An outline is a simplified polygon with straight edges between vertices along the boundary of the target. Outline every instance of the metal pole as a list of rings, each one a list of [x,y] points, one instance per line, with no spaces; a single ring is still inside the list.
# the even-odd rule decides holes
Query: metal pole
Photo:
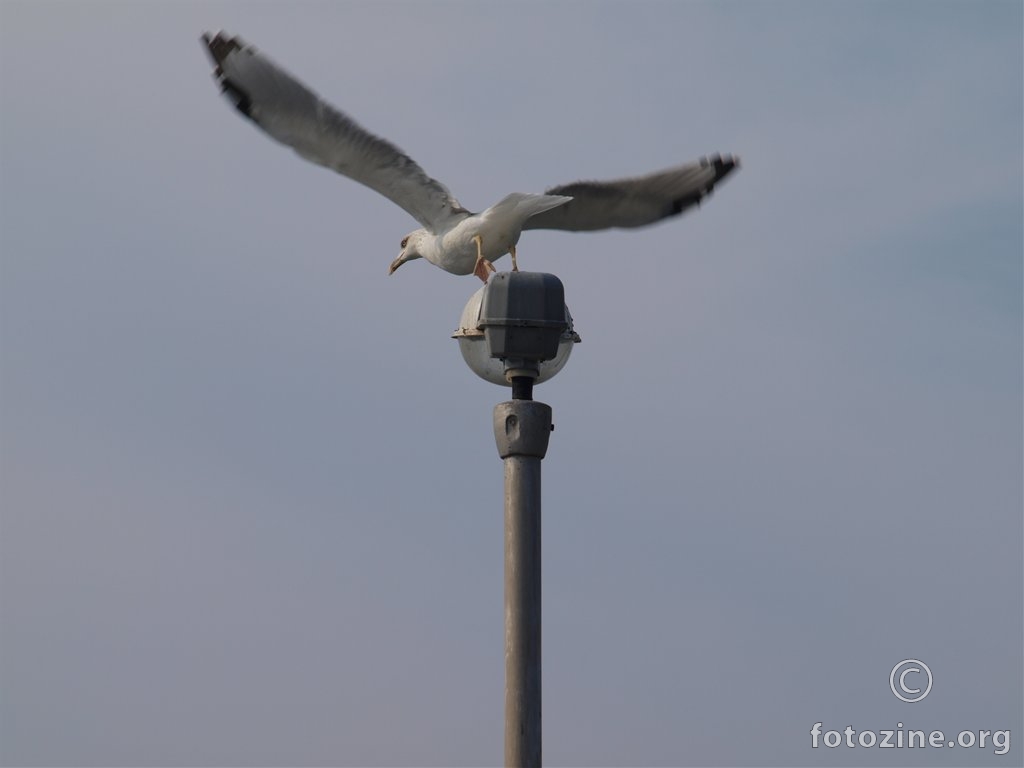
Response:
[[[552,426],[552,410],[548,405],[530,400],[517,399],[496,405],[493,418],[496,443],[499,454],[504,461],[505,490],[504,503],[505,535],[505,768],[532,768],[541,766],[541,463],[545,455]]]

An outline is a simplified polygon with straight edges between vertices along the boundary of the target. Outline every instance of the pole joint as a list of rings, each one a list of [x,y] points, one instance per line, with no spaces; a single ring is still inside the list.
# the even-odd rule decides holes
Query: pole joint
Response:
[[[526,456],[541,459],[545,457],[551,432],[553,428],[551,406],[532,400],[513,400],[497,404],[493,413],[493,422],[495,438],[499,456],[503,459],[513,456]]]

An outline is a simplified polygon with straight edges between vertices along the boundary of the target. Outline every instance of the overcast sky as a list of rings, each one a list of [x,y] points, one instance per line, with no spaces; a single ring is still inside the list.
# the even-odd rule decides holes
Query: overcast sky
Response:
[[[395,142],[476,211],[508,194],[576,180],[640,174],[716,152],[739,153],[744,164],[700,209],[647,230],[582,234],[529,231],[518,245],[522,268],[558,273],[582,339],[561,375],[536,389],[557,423],[544,469],[544,758],[549,765],[1021,765],[1022,756],[1022,7],[1019,2],[425,3],[53,3],[3,1],[0,11],[0,761],[6,765],[155,766],[500,765],[503,733],[502,477],[490,412],[510,392],[473,376],[449,336],[477,282],[414,261],[389,278],[387,268],[415,221],[376,193],[302,160],[243,120],[219,97],[197,37],[207,29],[240,34],[370,129]],[[812,748],[814,723],[826,730],[1012,730],[1011,748]],[[934,689],[918,704],[901,703],[889,688],[890,670],[904,658],[928,663]]]

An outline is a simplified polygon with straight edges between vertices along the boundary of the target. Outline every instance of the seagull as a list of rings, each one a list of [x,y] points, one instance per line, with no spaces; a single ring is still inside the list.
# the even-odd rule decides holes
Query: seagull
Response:
[[[737,156],[719,154],[643,176],[607,181],[581,181],[549,188],[544,194],[512,193],[478,214],[465,209],[444,185],[431,177],[412,159],[389,141],[370,133],[242,39],[219,32],[201,35],[215,66],[214,77],[226,98],[239,112],[275,140],[292,148],[303,158],[333,170],[376,191],[406,211],[422,225],[401,240],[401,253],[389,264],[390,275],[406,262],[422,258],[454,275],[474,274],[485,282],[495,269],[493,262],[508,253],[517,272],[516,246],[523,230],[544,229],[579,231],[642,227],[679,214],[705,199],[716,185],[740,165]]]

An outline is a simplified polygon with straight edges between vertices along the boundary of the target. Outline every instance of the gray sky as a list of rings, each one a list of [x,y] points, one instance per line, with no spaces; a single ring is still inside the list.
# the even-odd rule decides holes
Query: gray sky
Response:
[[[574,234],[528,231],[518,247],[523,268],[558,273],[583,340],[564,371],[535,394],[553,407],[557,427],[544,468],[544,756],[549,765],[1020,765],[1022,761],[1022,13],[1021,3],[117,3],[0,3],[0,762],[9,765],[494,765],[502,762],[502,470],[491,435],[491,408],[509,392],[472,376],[449,336],[477,283],[416,262],[387,277],[401,237],[417,225],[400,209],[366,188],[302,161],[242,120],[219,98],[197,36],[221,28],[242,35],[366,126],[405,149],[472,209],[556,183],[643,173],[715,152],[738,152],[744,164],[700,210],[644,231]],[[1012,730],[1011,750],[812,748],[810,728]],[[935,685],[925,701],[903,704],[889,691],[889,670],[908,657],[928,663]]]

